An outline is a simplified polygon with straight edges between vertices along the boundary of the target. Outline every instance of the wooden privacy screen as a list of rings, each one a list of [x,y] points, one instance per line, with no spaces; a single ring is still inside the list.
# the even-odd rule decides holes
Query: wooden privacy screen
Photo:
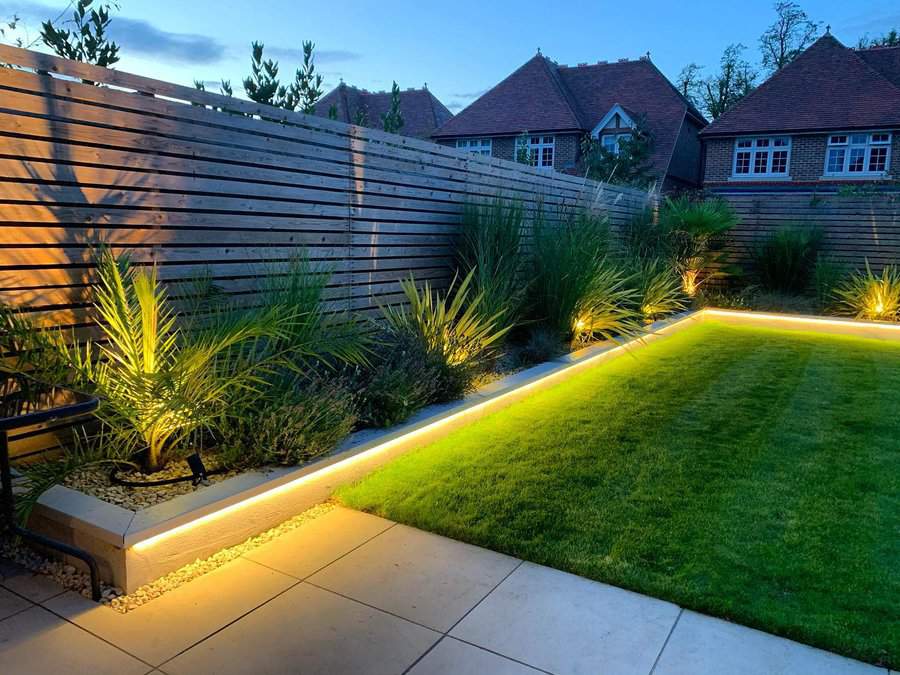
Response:
[[[729,234],[727,251],[731,262],[744,266],[749,265],[754,247],[782,226],[799,225],[819,226],[823,234],[822,252],[851,269],[864,267],[867,258],[874,271],[879,272],[884,265],[900,263],[900,193],[873,193],[869,195],[851,194],[791,193],[745,193],[721,194],[733,206],[741,221]]]
[[[136,264],[159,264],[160,276],[170,282],[191,279],[207,270],[227,293],[253,293],[259,275],[285,263],[305,248],[313,259],[327,262],[335,272],[329,292],[334,305],[367,312],[399,298],[399,280],[413,273],[418,280],[432,279],[437,286],[448,283],[452,239],[464,202],[500,196],[521,200],[530,210],[539,200],[550,206],[582,204],[608,211],[613,224],[623,222],[648,205],[647,193],[601,184],[407,138],[1,45],[0,62],[17,66],[0,72],[0,301],[34,311],[46,324],[83,326],[89,317],[86,303],[92,273],[90,247],[102,242],[117,250],[128,250]]]

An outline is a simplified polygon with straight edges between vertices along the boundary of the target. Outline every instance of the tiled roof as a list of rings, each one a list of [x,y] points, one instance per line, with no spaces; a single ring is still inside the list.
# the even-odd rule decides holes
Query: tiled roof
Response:
[[[642,120],[654,139],[653,165],[660,173],[667,167],[686,113],[690,112],[703,125],[703,118],[652,63],[649,59],[567,67],[561,66],[538,54],[458,114],[434,133],[433,138],[451,138],[469,136],[516,135],[523,132],[590,132],[616,103]]]
[[[775,74],[702,131],[703,136],[734,135],[749,133],[803,131],[890,127],[900,126],[900,49],[877,49],[856,51],[845,47],[828,33],[819,39],[792,62]]]
[[[355,123],[358,110],[366,109],[369,128],[382,128],[382,117],[390,108],[391,92],[370,92],[342,83],[320,99],[316,106],[315,114],[326,117],[332,105],[336,108],[338,120],[348,123]],[[399,134],[428,139],[436,129],[453,117],[452,113],[426,88],[404,90],[400,92],[400,108],[404,123]]]

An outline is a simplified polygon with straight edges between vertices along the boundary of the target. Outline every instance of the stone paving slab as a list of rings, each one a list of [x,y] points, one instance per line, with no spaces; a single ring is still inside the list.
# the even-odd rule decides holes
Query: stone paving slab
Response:
[[[309,578],[309,582],[442,632],[447,631],[481,600],[519,564],[518,560],[490,551],[401,525],[397,525]]]
[[[215,673],[219,675],[301,673],[305,675],[400,675],[442,636],[423,627],[306,583],[301,583],[262,607],[161,667],[168,675],[196,675],[200,673]]]
[[[48,674],[83,675],[142,675],[150,670],[149,666],[37,605],[0,622],[0,671],[5,675],[41,675]]]
[[[498,653],[560,675],[580,673],[603,673],[627,675],[648,675],[680,612],[676,605],[538,565],[524,563],[452,631],[451,635]]]
[[[394,522],[371,515],[340,508],[331,511],[243,555],[246,558],[302,580],[393,526]]]
[[[690,611],[684,611],[652,675],[694,675],[698,673],[726,673],[733,675],[775,674],[780,675],[887,675],[887,670],[847,658],[776,636]]]
[[[394,674],[399,675],[582,673],[615,675],[887,675],[889,671],[771,635],[681,609],[672,604],[434,535],[341,507],[256,550],[125,615],[93,604],[47,580],[0,561],[0,675],[42,675],[46,673],[197,675],[212,673]]]
[[[544,672],[446,636],[409,671],[409,675],[536,675]]]
[[[157,666],[246,614],[298,582],[293,578],[249,561],[237,559],[206,575],[190,582],[124,615],[70,592],[51,599],[44,606],[77,625],[152,665]]]

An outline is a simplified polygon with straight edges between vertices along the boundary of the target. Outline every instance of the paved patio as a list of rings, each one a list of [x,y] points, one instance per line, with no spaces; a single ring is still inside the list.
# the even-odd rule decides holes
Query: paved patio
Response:
[[[262,673],[342,674],[470,674],[525,675],[529,673],[629,675],[748,675],[753,674],[886,675],[889,671],[682,609],[678,606],[440,537],[362,513],[339,508],[124,616],[9,565],[0,566],[0,670],[4,675],[53,673],[130,674]]]

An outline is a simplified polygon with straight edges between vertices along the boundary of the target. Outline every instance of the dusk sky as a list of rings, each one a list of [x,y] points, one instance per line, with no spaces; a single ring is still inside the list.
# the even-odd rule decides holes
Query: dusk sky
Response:
[[[230,78],[240,96],[240,81],[249,69],[249,44],[253,39],[265,42],[267,54],[280,61],[284,78],[290,80],[299,61],[299,46],[305,38],[317,43],[317,65],[326,78],[326,92],[343,78],[347,83],[374,90],[389,89],[394,79],[404,88],[426,84],[454,113],[531,57],[539,46],[544,54],[563,65],[638,57],[649,51],[654,62],[674,81],[683,65],[694,60],[712,70],[726,45],[740,41],[750,48],[746,54],[756,61],[758,37],[773,20],[772,2],[756,0],[737,2],[698,0],[689,3],[653,0],[640,3],[602,0],[562,2],[459,0],[449,4],[418,0],[315,2],[291,0],[246,1],[180,0],[120,0],[112,30],[123,51],[119,69],[185,84]],[[821,0],[800,3],[812,18],[831,25],[836,38],[851,46],[864,34],[877,35],[900,25],[900,4],[895,0]],[[69,4],[64,1],[29,2],[0,0],[0,20],[17,13],[33,39],[42,19],[57,15]]]

